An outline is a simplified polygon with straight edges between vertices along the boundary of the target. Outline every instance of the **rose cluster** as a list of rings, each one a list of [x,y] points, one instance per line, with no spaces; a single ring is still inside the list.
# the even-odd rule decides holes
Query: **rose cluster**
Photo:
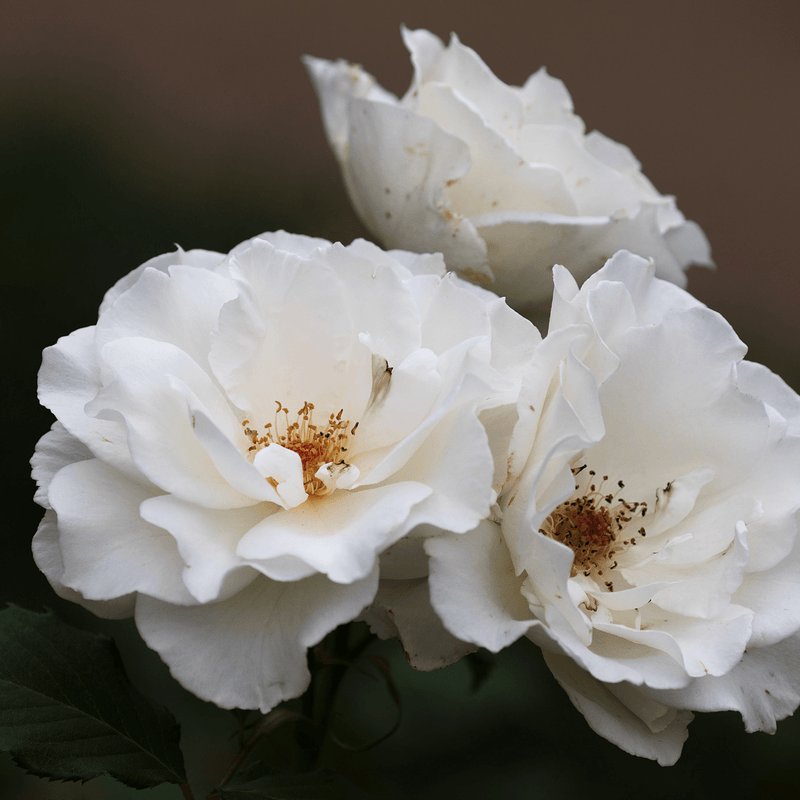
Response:
[[[737,709],[749,730],[771,731],[800,704],[800,541],[800,397],[768,369],[744,360],[745,348],[725,320],[680,288],[688,264],[711,264],[704,234],[651,186],[628,149],[582,127],[563,85],[540,70],[520,89],[504,86],[455,36],[448,47],[427,31],[403,32],[416,70],[409,92],[397,101],[357,66],[306,59],[322,104],[323,120],[356,210],[383,243],[416,251],[384,250],[360,239],[347,246],[282,232],[260,235],[225,253],[183,249],[150,260],[107,292],[96,325],[72,333],[44,352],[38,397],[58,418],[31,460],[44,517],[32,544],[35,560],[57,593],[104,617],[133,617],[142,636],[188,690],[223,707],[269,709],[309,687],[306,651],[342,623],[363,618],[378,636],[399,638],[413,667],[444,667],[480,646],[496,652],[523,636],[538,644],[558,681],[595,731],[631,753],[669,764],[678,759],[693,711]],[[516,306],[553,298],[545,337],[498,295],[463,278],[487,282]]]

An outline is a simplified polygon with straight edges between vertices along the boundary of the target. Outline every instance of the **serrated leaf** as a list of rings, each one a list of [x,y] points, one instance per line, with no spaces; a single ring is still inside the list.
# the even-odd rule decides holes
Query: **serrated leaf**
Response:
[[[134,788],[148,788],[165,782],[185,783],[183,760],[178,744],[180,728],[170,713],[138,692],[128,680],[113,641],[105,636],[77,629],[58,620],[52,613],[36,613],[12,605],[0,612],[0,749],[9,751],[18,765],[37,776],[67,780],[86,780],[106,774]]]
[[[256,763],[235,775],[223,788],[218,790],[220,800],[355,800],[367,797],[356,785],[334,772],[327,770],[320,770],[308,773],[273,773],[261,763]]]

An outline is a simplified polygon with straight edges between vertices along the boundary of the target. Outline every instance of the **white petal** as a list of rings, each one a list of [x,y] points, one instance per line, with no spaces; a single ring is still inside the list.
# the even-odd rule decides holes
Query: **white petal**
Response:
[[[347,291],[343,293],[343,308],[338,309],[338,313],[347,312],[352,332],[368,332],[374,353],[381,354],[393,367],[422,345],[418,308],[409,289],[414,280],[401,280],[394,256],[375,247],[377,253],[363,256],[357,255],[357,249],[351,245],[346,248],[339,244],[334,244],[325,254],[325,261],[345,283]]]
[[[93,458],[91,451],[81,442],[69,433],[60,422],[56,421],[48,432],[38,442],[31,462],[33,479],[37,482],[37,490],[34,496],[34,501],[48,510],[50,506],[47,496],[50,482],[55,474],[62,468],[68,464]]]
[[[357,457],[365,459],[363,463],[356,458],[365,479],[369,476],[370,470],[380,462],[382,455],[373,451],[396,444],[422,424],[433,408],[440,391],[442,380],[437,370],[438,359],[429,349],[420,349],[413,352],[399,364],[394,365],[391,372],[383,366],[373,383],[376,389],[362,418],[353,441],[353,452]]]
[[[325,239],[287,232],[283,230],[274,232],[265,232],[242,242],[236,246],[230,251],[229,255],[238,257],[246,251],[252,248],[256,240],[260,240],[266,242],[276,249],[303,257],[308,257],[314,255],[320,250],[330,249],[332,243]]]
[[[137,591],[173,603],[191,603],[196,602],[180,580],[184,565],[173,537],[165,531],[143,520],[139,513],[139,505],[154,494],[151,490],[130,480],[112,468],[95,459],[75,463],[63,468],[54,478],[50,487],[50,500],[58,516],[59,541],[64,567],[60,582],[91,600],[112,600]]]
[[[253,463],[254,467],[262,477],[264,481],[274,487],[278,497],[277,501],[285,508],[293,508],[306,501],[307,497],[303,482],[303,471],[302,462],[298,453],[273,443],[257,452]]]
[[[585,147],[581,139],[562,127],[553,125],[527,125],[521,132],[520,150],[523,158],[533,164],[543,163],[555,168],[568,179],[568,187],[574,199],[573,211],[567,213],[588,217],[611,217],[622,212],[628,217],[635,217],[639,211],[643,194],[626,177],[593,156]],[[531,211],[550,210],[519,206]]]
[[[526,319],[512,310],[501,298],[490,302],[487,310],[491,320],[492,352],[491,365],[502,374],[518,374],[530,363],[536,348],[542,341],[540,332]]]
[[[226,259],[225,255],[221,253],[199,249],[194,249],[187,252],[178,246],[176,251],[152,258],[122,278],[110,289],[106,292],[99,310],[99,316],[105,314],[122,294],[137,282],[144,271],[150,268],[166,273],[172,265],[185,264],[212,271],[219,271]]]
[[[256,240],[251,248],[237,257],[235,273],[238,296],[223,307],[219,317],[219,329],[214,338],[210,359],[214,373],[232,400],[260,426],[273,419],[277,401],[289,408],[292,415],[308,401],[315,404],[320,420],[340,410],[349,384],[348,362],[353,348],[363,349],[354,338],[349,319],[341,313],[345,295],[343,282],[330,267],[315,261],[306,261],[295,255],[278,250],[265,241]],[[369,369],[369,359],[365,352],[363,369]]]
[[[526,633],[535,620],[521,594],[522,578],[515,575],[514,568],[497,524],[486,520],[474,530],[460,535],[442,535],[425,540],[425,549],[431,558],[429,583],[432,604],[447,629],[460,640],[472,642],[496,653]]]
[[[754,647],[766,647],[780,641],[800,629],[800,548],[796,545],[790,554],[775,567],[764,571],[745,574],[743,582],[736,592],[733,599],[736,604],[754,610],[753,629],[750,645]]]
[[[200,604],[226,598],[236,593],[255,579],[258,573],[236,554],[236,548],[243,535],[263,518],[270,508],[262,505],[239,509],[205,509],[168,495],[145,499],[139,507],[142,519],[168,531],[175,539],[181,556],[186,565],[183,571],[183,583]]]
[[[333,583],[323,576],[316,576],[289,583],[280,583],[261,577],[227,600],[207,605],[180,607],[142,596],[137,601],[136,622],[143,639],[168,665],[173,676],[192,693],[223,708],[259,708],[263,714],[282,701],[301,695],[309,686],[310,676],[306,664],[306,650],[317,643],[338,625],[352,620],[373,600],[377,586],[376,569],[364,579],[346,586]]]
[[[691,713],[683,711],[671,715],[667,709],[662,714],[670,720],[664,728],[660,721],[655,731],[619,697],[615,695],[613,688],[598,681],[565,657],[545,653],[545,660],[557,680],[578,710],[582,713],[593,730],[628,753],[658,761],[663,766],[673,765],[680,756],[683,744],[688,736],[687,725],[694,718]],[[645,718],[652,717],[653,709],[648,707],[645,714]]]
[[[796,436],[800,435],[800,397],[778,376],[762,365],[747,361],[742,361],[738,366],[737,384],[740,390],[758,398],[768,404],[782,415],[788,424],[787,433]]]
[[[360,66],[341,60],[334,62],[305,55],[302,59],[311,79],[320,101],[323,122],[329,140],[338,158],[343,158],[347,151],[347,143],[349,120],[349,103],[352,98],[368,98],[377,102],[396,103],[398,99],[377,84],[374,77],[364,71]],[[287,250],[298,251],[293,243]]]
[[[143,480],[143,476],[132,463],[129,453],[125,425],[119,420],[96,419],[86,413],[85,406],[94,399],[102,384],[94,344],[94,327],[79,329],[66,337],[62,337],[57,344],[44,350],[42,364],[38,377],[38,396],[41,403],[53,412],[69,433],[84,443],[95,456],[129,475],[135,480]]]
[[[744,570],[749,558],[749,550],[746,543],[744,523],[739,523],[734,541],[726,551],[714,555],[705,561],[685,565],[685,569],[665,567],[662,563],[657,571],[662,579],[674,582],[660,591],[653,598],[653,602],[661,608],[687,616],[709,619],[723,613],[731,601],[731,597],[741,584],[744,577]],[[681,581],[675,580],[680,575]]]
[[[447,263],[458,264],[462,273],[472,272],[484,280],[491,276],[486,266],[485,246],[472,225],[449,209],[445,188],[447,182],[463,177],[470,168],[470,157],[466,143],[444,132],[433,120],[387,101],[387,94],[370,101],[360,70],[355,71],[347,64],[306,60],[321,103],[326,128],[340,162],[349,194],[358,214],[372,232],[388,247],[403,247],[421,252],[443,251]],[[409,247],[406,234],[409,229],[416,232],[413,247]]]
[[[432,490],[430,495],[413,508],[404,524],[406,531],[417,525],[426,523],[460,533],[474,528],[488,513],[494,498],[492,483],[494,468],[485,430],[473,409],[468,406],[453,412],[440,421],[400,470],[393,476],[394,480],[420,481]]]
[[[443,627],[441,621],[432,608],[429,596],[427,580],[423,578],[414,580],[381,580],[378,592],[373,602],[360,616],[381,639],[396,638],[400,640],[408,660],[414,669],[428,671],[448,666],[467,654],[478,649],[473,645],[459,640]]]
[[[654,698],[681,708],[690,708],[700,711],[735,710],[741,712],[747,732],[761,731],[775,733],[776,722],[794,713],[800,702],[800,636],[796,634],[778,643],[765,648],[748,647],[741,660],[728,674],[718,677],[703,677],[681,691],[649,692]]]
[[[583,121],[573,113],[573,104],[572,99],[564,83],[560,80],[549,75],[545,67],[541,67],[529,77],[519,92],[523,105],[524,122],[530,124],[550,124],[561,125],[573,133],[579,135],[585,131]]]
[[[410,31],[402,29],[403,41],[410,52],[415,68],[414,80],[408,94],[403,98],[403,103],[407,104],[416,91],[430,83],[441,83],[452,86],[471,103],[480,107],[488,122],[495,127],[515,127],[520,123],[522,110],[520,100],[515,91],[507,86],[494,75],[474,50],[462,44],[454,32],[447,47],[441,50],[441,43],[433,42],[436,38],[426,31]]]
[[[358,469],[355,465],[344,463],[333,463],[329,462],[321,466],[314,475],[324,484],[326,492],[330,493],[337,489],[349,489],[358,480],[360,473]]]
[[[716,617],[709,620],[682,617],[675,614],[662,612],[654,603],[641,609],[642,627],[671,636],[679,645],[687,674],[696,677],[707,674],[722,675],[729,671],[739,660],[747,645],[751,634],[753,614],[750,610],[731,603]],[[648,685],[655,686],[654,682],[648,681]]]
[[[420,483],[391,483],[377,488],[366,488],[359,491],[338,491],[327,497],[309,497],[305,503],[288,511],[282,511],[266,518],[247,533],[239,543],[238,554],[248,560],[259,561],[287,555],[297,557],[338,583],[349,583],[364,578],[373,570],[378,554],[406,532],[406,521],[412,508],[431,493],[431,489]]]
[[[263,450],[258,452],[252,464],[245,457],[241,449],[231,440],[208,414],[204,406],[187,385],[172,377],[169,381],[170,386],[184,397],[191,420],[193,433],[220,474],[232,488],[241,493],[241,502],[246,505],[250,504],[254,501],[266,501],[280,505],[285,505],[285,500],[265,478],[270,477],[271,473],[264,469],[259,458]],[[293,475],[302,488],[302,472],[299,466]],[[236,432],[240,438],[243,434],[241,430]],[[281,478],[281,482],[289,478]],[[229,426],[223,425],[223,429]]]
[[[563,264],[580,281],[599,269],[617,250],[627,249],[641,256],[654,259],[658,276],[684,287],[686,279],[682,268],[664,241],[658,226],[656,208],[644,203],[635,216],[568,216],[523,210],[487,213],[471,219],[486,245],[488,260],[495,272],[495,280],[491,285],[492,290],[508,299],[513,308],[546,300],[550,293],[550,271],[554,263]]]
[[[467,340],[479,337],[489,337],[491,330],[485,302],[449,278],[445,278],[437,282],[422,311],[421,345],[439,356],[457,347]]]
[[[211,507],[234,507],[253,504],[253,500],[235,489],[223,477],[195,435],[192,416],[183,390],[186,386],[203,405],[205,412],[230,440],[237,436],[246,441],[238,421],[220,391],[207,374],[185,353],[173,345],[140,338],[117,339],[104,346],[103,356],[114,372],[115,380],[102,389],[88,406],[86,412],[125,420],[132,456],[139,469],[160,488],[192,502]]]
[[[114,339],[138,336],[174,344],[189,355],[206,371],[211,335],[215,327],[221,306],[236,295],[232,282],[206,269],[178,265],[170,266],[168,273],[152,268],[146,268],[134,285],[117,299],[105,314],[101,315],[97,324],[95,342],[98,352],[107,343]]]
[[[667,246],[678,263],[683,267],[694,265],[710,267],[714,267],[709,240],[698,224],[692,221],[686,221],[665,231],[664,238]],[[675,282],[681,286],[683,282]]]
[[[432,434],[443,435],[452,428],[452,421],[446,418],[453,413],[464,425],[475,430],[479,440],[471,443],[462,441],[468,437],[465,429],[460,446],[488,453],[484,429],[478,431],[474,423],[477,417],[476,405],[492,393],[487,384],[470,373],[469,350],[476,342],[467,340],[461,348],[454,348],[436,363],[437,379],[431,373],[432,361],[424,351],[408,365],[409,379],[398,385],[396,398],[392,397],[391,381],[385,409],[378,407],[377,412],[386,420],[389,411],[398,407],[396,403],[407,397],[409,390],[418,387],[420,391],[420,406],[424,408],[432,399],[433,388],[438,388],[438,396],[427,414],[418,425],[392,447],[386,447],[361,455],[363,444],[357,440],[357,456],[354,460],[363,475],[358,485],[374,485],[400,473]],[[421,408],[414,408],[413,415],[398,409],[399,420],[396,427],[390,428],[396,436],[413,421],[422,416]],[[433,467],[441,462],[443,454],[439,454]],[[377,420],[370,420],[370,431],[376,424]],[[440,425],[444,426],[439,434],[434,433]],[[432,470],[422,464],[427,475]],[[369,441],[374,442],[377,437],[373,436]],[[392,423],[387,419],[387,427]]]
[[[435,120],[445,131],[465,141],[470,149],[472,165],[467,175],[448,184],[448,195],[458,212],[467,217],[474,217],[484,213],[507,211],[523,208],[533,212],[573,215],[577,213],[577,207],[567,188],[561,171],[545,161],[532,164],[522,158],[507,139],[485,121],[480,111],[452,87],[441,84],[428,84],[419,91],[419,111]]]
[[[558,631],[558,640],[565,651],[596,678],[602,682],[615,683],[626,681],[637,686],[642,685],[670,689],[684,686],[691,680],[685,665],[684,654],[675,636],[664,630],[637,630],[629,626],[600,623],[594,623],[591,648],[583,648],[570,641],[564,630]],[[548,618],[549,626],[556,630]]]
[[[44,573],[53,589],[59,597],[77,603],[99,617],[109,619],[120,619],[134,616],[135,594],[129,594],[109,600],[87,600],[78,592],[65,586],[61,582],[64,572],[64,567],[59,544],[59,533],[55,511],[47,510],[32,541],[33,558],[38,568]]]

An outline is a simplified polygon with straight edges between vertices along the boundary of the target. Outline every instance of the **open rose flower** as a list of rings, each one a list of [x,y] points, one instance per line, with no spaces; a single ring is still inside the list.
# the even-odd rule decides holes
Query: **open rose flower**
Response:
[[[509,481],[500,494],[498,515],[465,535],[429,538],[431,603],[450,632],[458,638],[496,651],[525,634],[541,646],[554,676],[597,732],[629,752],[671,765],[679,756],[693,710],[738,710],[748,730],[774,731],[776,721],[790,715],[800,703],[800,545],[796,535],[800,498],[800,398],[766,368],[742,360],[745,348],[725,321],[677,287],[654,278],[652,265],[623,251],[580,288],[564,268],[555,268],[556,288],[550,331],[536,352],[520,396],[520,418],[510,446]]]
[[[551,291],[550,271],[554,263],[566,264],[579,281],[601,267],[616,251],[623,248],[654,259],[658,276],[685,286],[684,270],[691,264],[711,265],[710,248],[699,226],[684,219],[671,196],[661,196],[643,174],[631,150],[594,131],[586,135],[583,121],[573,113],[572,101],[563,83],[540,69],[520,88],[508,86],[497,79],[474,51],[462,45],[454,34],[447,47],[428,30],[402,31],[415,69],[408,93],[400,100],[377,85],[374,78],[355,65],[306,57],[305,62],[319,97],[325,129],[356,211],[370,231],[387,247],[443,253],[449,267],[468,279],[486,284],[516,307],[549,299]]]
[[[224,707],[269,708],[307,688],[306,650],[341,623],[354,619],[373,598],[378,583],[378,555],[415,527],[427,524],[459,531],[471,530],[487,513],[496,496],[491,441],[479,417],[503,402],[514,408],[524,361],[541,337],[498,298],[444,273],[442,257],[383,251],[361,240],[347,247],[278,232],[252,239],[226,255],[196,250],[159,256],[120,281],[106,296],[96,325],[74,332],[46,350],[39,378],[39,398],[59,419],[39,443],[32,461],[38,500],[47,510],[33,545],[36,561],[59,594],[107,617],[133,616],[143,637],[189,690]]]

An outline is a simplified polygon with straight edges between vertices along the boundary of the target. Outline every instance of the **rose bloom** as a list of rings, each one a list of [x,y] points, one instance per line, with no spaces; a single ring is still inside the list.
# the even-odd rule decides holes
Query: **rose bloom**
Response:
[[[228,254],[180,250],[151,260],[120,281],[104,298],[96,325],[78,330],[45,351],[39,378],[39,398],[59,419],[39,443],[32,461],[38,500],[47,510],[33,543],[34,558],[58,594],[104,617],[134,617],[140,633],[188,690],[221,706],[268,709],[307,688],[306,650],[339,624],[354,619],[375,597],[379,554],[410,531],[426,524],[467,532],[486,516],[496,496],[491,433],[510,429],[496,420],[496,407],[515,409],[523,366],[541,337],[532,326],[492,295],[445,273],[442,257],[383,251],[361,240],[346,246],[279,232],[247,241]]]
[[[462,45],[454,34],[447,47],[428,30],[401,31],[415,68],[411,85],[402,100],[381,88],[373,77],[355,65],[306,57],[305,62],[320,101],[324,126],[356,211],[370,231],[387,247],[444,253],[448,265],[470,280],[489,285],[516,307],[550,299],[552,264],[566,264],[579,281],[601,267],[607,258],[623,248],[654,259],[658,276],[683,286],[688,265],[711,265],[709,244],[699,226],[684,219],[671,196],[661,196],[643,174],[631,150],[596,131],[587,134],[564,85],[541,68],[521,88],[508,86],[496,78],[473,50]]]
[[[535,354],[519,398],[519,419],[509,449],[509,474],[492,517],[467,534],[432,537],[423,544],[430,557],[430,595],[433,608],[454,638],[497,651],[524,634],[542,647],[548,667],[595,731],[629,752],[672,765],[679,756],[693,711],[738,710],[748,731],[774,732],[776,721],[792,714],[800,702],[800,545],[796,536],[800,501],[800,398],[765,367],[742,360],[746,349],[723,318],[674,285],[654,278],[652,264],[623,251],[579,288],[567,270],[557,266],[551,328]]]

